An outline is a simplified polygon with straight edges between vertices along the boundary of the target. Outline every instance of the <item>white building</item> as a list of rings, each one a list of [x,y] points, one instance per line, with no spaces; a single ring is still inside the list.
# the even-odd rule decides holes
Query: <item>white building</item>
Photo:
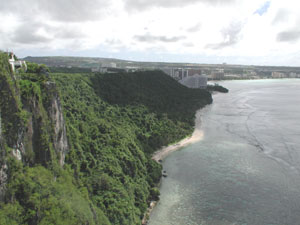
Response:
[[[176,79],[182,79],[189,76],[189,70],[184,68],[162,68],[161,70],[168,75]]]
[[[294,72],[291,72],[289,75],[290,78],[296,78],[297,76],[298,75]]]
[[[207,86],[207,77],[208,76],[204,75],[194,74],[196,75],[186,77],[179,81],[181,84],[187,87],[192,88],[196,88],[205,89]]]
[[[272,72],[272,78],[286,78],[286,74],[285,73],[277,72]]]
[[[175,72],[173,68],[162,68],[161,70],[168,75],[174,78],[175,76]]]
[[[139,70],[140,68],[139,67],[131,66],[126,66],[125,68],[126,72],[135,72]]]
[[[210,78],[213,80],[222,80],[224,79],[224,75],[225,75],[224,69],[216,69],[212,71],[211,72]]]
[[[117,68],[117,64],[113,62],[103,62],[101,65],[102,68]]]
[[[24,68],[24,69],[26,73],[27,67],[27,65],[25,61],[15,60],[15,58],[14,53],[10,52],[9,54],[8,52],[9,58],[9,62],[11,66],[13,72],[17,71],[15,70],[19,68]]]
[[[102,63],[97,67],[92,68],[91,71],[93,72],[108,73],[113,73],[117,72],[113,69],[118,69],[117,66],[117,64],[113,62],[104,62]]]

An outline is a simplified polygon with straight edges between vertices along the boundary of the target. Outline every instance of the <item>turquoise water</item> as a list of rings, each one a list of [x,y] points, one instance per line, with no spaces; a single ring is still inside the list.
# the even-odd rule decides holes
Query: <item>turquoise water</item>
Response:
[[[222,82],[222,85],[230,89],[230,93],[213,95],[214,103],[202,110],[201,115],[202,124],[200,129],[204,132],[203,140],[188,146],[168,156],[163,162],[164,170],[168,172],[168,177],[163,179],[161,187],[161,200],[151,215],[149,225],[300,225],[300,80],[261,80],[259,81],[234,81]]]

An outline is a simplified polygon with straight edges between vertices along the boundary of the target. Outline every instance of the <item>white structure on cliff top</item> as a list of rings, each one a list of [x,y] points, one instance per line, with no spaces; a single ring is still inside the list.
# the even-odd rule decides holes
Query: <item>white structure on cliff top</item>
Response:
[[[9,57],[9,62],[11,66],[13,72],[17,71],[15,70],[19,68],[24,68],[25,72],[27,69],[27,65],[25,61],[15,60],[15,58],[14,53],[10,52],[8,53]]]
[[[187,87],[192,88],[198,88],[205,89],[207,86],[207,77],[204,75],[195,74],[195,75],[187,77],[179,81],[182,84]]]

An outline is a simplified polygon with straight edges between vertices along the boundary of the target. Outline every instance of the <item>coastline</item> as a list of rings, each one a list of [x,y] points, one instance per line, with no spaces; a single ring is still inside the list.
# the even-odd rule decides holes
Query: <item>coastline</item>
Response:
[[[158,162],[159,163],[167,156],[171,153],[184,147],[188,146],[188,145],[196,142],[202,140],[204,135],[202,130],[200,130],[201,122],[201,115],[200,111],[202,108],[198,110],[197,109],[195,116],[195,126],[192,135],[185,138],[174,144],[167,146],[163,147],[159,150],[154,153],[152,157],[152,159]],[[158,202],[159,201],[151,201],[151,202],[144,215],[144,217],[142,221],[142,225],[144,225],[148,224],[149,217],[152,211]]]
[[[153,154],[152,159],[158,162],[162,160],[171,153],[179,149],[187,146],[188,145],[196,142],[202,140],[204,135],[202,130],[200,130],[201,121],[200,114],[200,110],[202,109],[200,109],[196,111],[195,126],[194,131],[191,136],[185,138],[174,144],[167,146],[162,147],[161,149],[157,151]]]

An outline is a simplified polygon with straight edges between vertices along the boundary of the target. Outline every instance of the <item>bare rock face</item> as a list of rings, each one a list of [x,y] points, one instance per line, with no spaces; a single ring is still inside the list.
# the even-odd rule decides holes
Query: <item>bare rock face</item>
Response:
[[[46,81],[42,87],[43,97],[35,94],[32,95],[23,100],[23,109],[27,111],[29,116],[26,124],[24,127],[24,133],[20,134],[17,142],[14,144],[12,153],[15,158],[29,165],[40,164],[46,166],[54,160],[58,160],[60,165],[64,165],[65,156],[68,151],[68,145],[65,122],[59,96],[54,82]]]
[[[10,165],[7,160],[9,157],[13,157],[28,166],[32,166],[40,164],[46,167],[52,165],[58,161],[61,167],[64,165],[66,155],[69,149],[67,137],[66,128],[63,112],[58,92],[55,83],[51,81],[46,71],[42,71],[33,78],[27,79],[27,84],[32,82],[32,84],[25,86],[19,85],[10,68],[7,57],[0,54],[0,202],[4,197],[6,184],[10,179],[9,175]]]
[[[52,96],[50,106],[48,110],[48,113],[54,127],[53,142],[54,148],[59,157],[59,162],[62,167],[64,164],[65,156],[68,151],[69,148],[67,139],[65,122],[59,96],[57,92],[55,91]],[[47,89],[52,90],[56,90],[56,86],[54,82],[47,82],[46,85]]]

